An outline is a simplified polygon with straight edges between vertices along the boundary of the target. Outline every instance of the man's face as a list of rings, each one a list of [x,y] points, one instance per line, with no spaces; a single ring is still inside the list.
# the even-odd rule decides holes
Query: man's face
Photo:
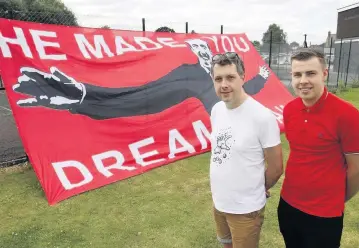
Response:
[[[318,58],[313,57],[313,58],[303,61],[293,60],[292,65],[292,85],[296,93],[299,97],[303,99],[304,103],[311,105],[315,103],[320,97],[324,89],[324,83],[326,79],[328,74],[328,70],[323,67]]]
[[[192,40],[188,40],[187,42],[192,50],[198,57],[201,61],[203,63],[209,66],[212,58],[212,52],[211,52],[207,43],[199,39],[194,39]]]
[[[232,64],[223,66],[216,64],[213,68],[213,78],[214,86],[217,96],[229,106],[236,107],[239,102],[239,99],[242,94],[243,89],[242,87],[244,83],[244,77],[239,75],[235,64]]]

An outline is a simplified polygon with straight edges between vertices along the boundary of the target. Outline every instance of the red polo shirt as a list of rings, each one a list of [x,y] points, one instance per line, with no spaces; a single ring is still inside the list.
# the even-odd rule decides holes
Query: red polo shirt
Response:
[[[344,209],[346,186],[346,176],[345,153],[359,153],[359,111],[351,104],[339,98],[325,89],[324,93],[315,105],[309,108],[305,106],[299,97],[287,104],[283,111],[285,130],[286,136],[289,142],[290,149],[290,153],[285,172],[285,177],[282,188],[281,196],[288,203],[294,207],[308,214],[324,217],[333,217],[342,215]]]

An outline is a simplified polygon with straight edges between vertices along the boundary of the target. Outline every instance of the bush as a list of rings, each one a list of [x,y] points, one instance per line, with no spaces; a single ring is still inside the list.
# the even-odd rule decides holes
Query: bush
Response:
[[[340,93],[338,91],[338,88],[336,87],[327,87],[329,92],[333,93],[334,94]]]
[[[338,84],[338,90],[339,92],[337,93],[344,92],[348,91],[348,89],[345,85],[343,81],[339,81]]]
[[[359,78],[358,80],[354,80],[352,86],[352,88],[359,88]]]

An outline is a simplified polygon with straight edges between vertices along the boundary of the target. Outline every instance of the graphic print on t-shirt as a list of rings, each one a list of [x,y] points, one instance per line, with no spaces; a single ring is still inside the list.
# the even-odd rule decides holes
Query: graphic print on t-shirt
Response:
[[[215,138],[216,142],[213,154],[213,162],[217,165],[221,165],[223,164],[229,159],[230,155],[231,148],[233,144],[235,141],[233,137],[232,130],[230,127],[229,128],[220,130],[217,134]]]

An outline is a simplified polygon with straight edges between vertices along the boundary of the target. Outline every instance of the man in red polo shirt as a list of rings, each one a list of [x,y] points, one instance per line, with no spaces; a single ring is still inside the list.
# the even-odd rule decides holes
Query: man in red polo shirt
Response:
[[[327,91],[325,84],[328,72],[323,53],[307,47],[295,53],[291,58],[292,66],[292,85],[298,97],[285,106],[283,113],[286,134],[290,147],[290,153],[286,168],[278,210],[279,226],[287,248],[293,248],[297,247],[304,248],[336,248],[340,246],[343,224],[344,204],[357,193],[359,188],[359,111],[352,105]]]

